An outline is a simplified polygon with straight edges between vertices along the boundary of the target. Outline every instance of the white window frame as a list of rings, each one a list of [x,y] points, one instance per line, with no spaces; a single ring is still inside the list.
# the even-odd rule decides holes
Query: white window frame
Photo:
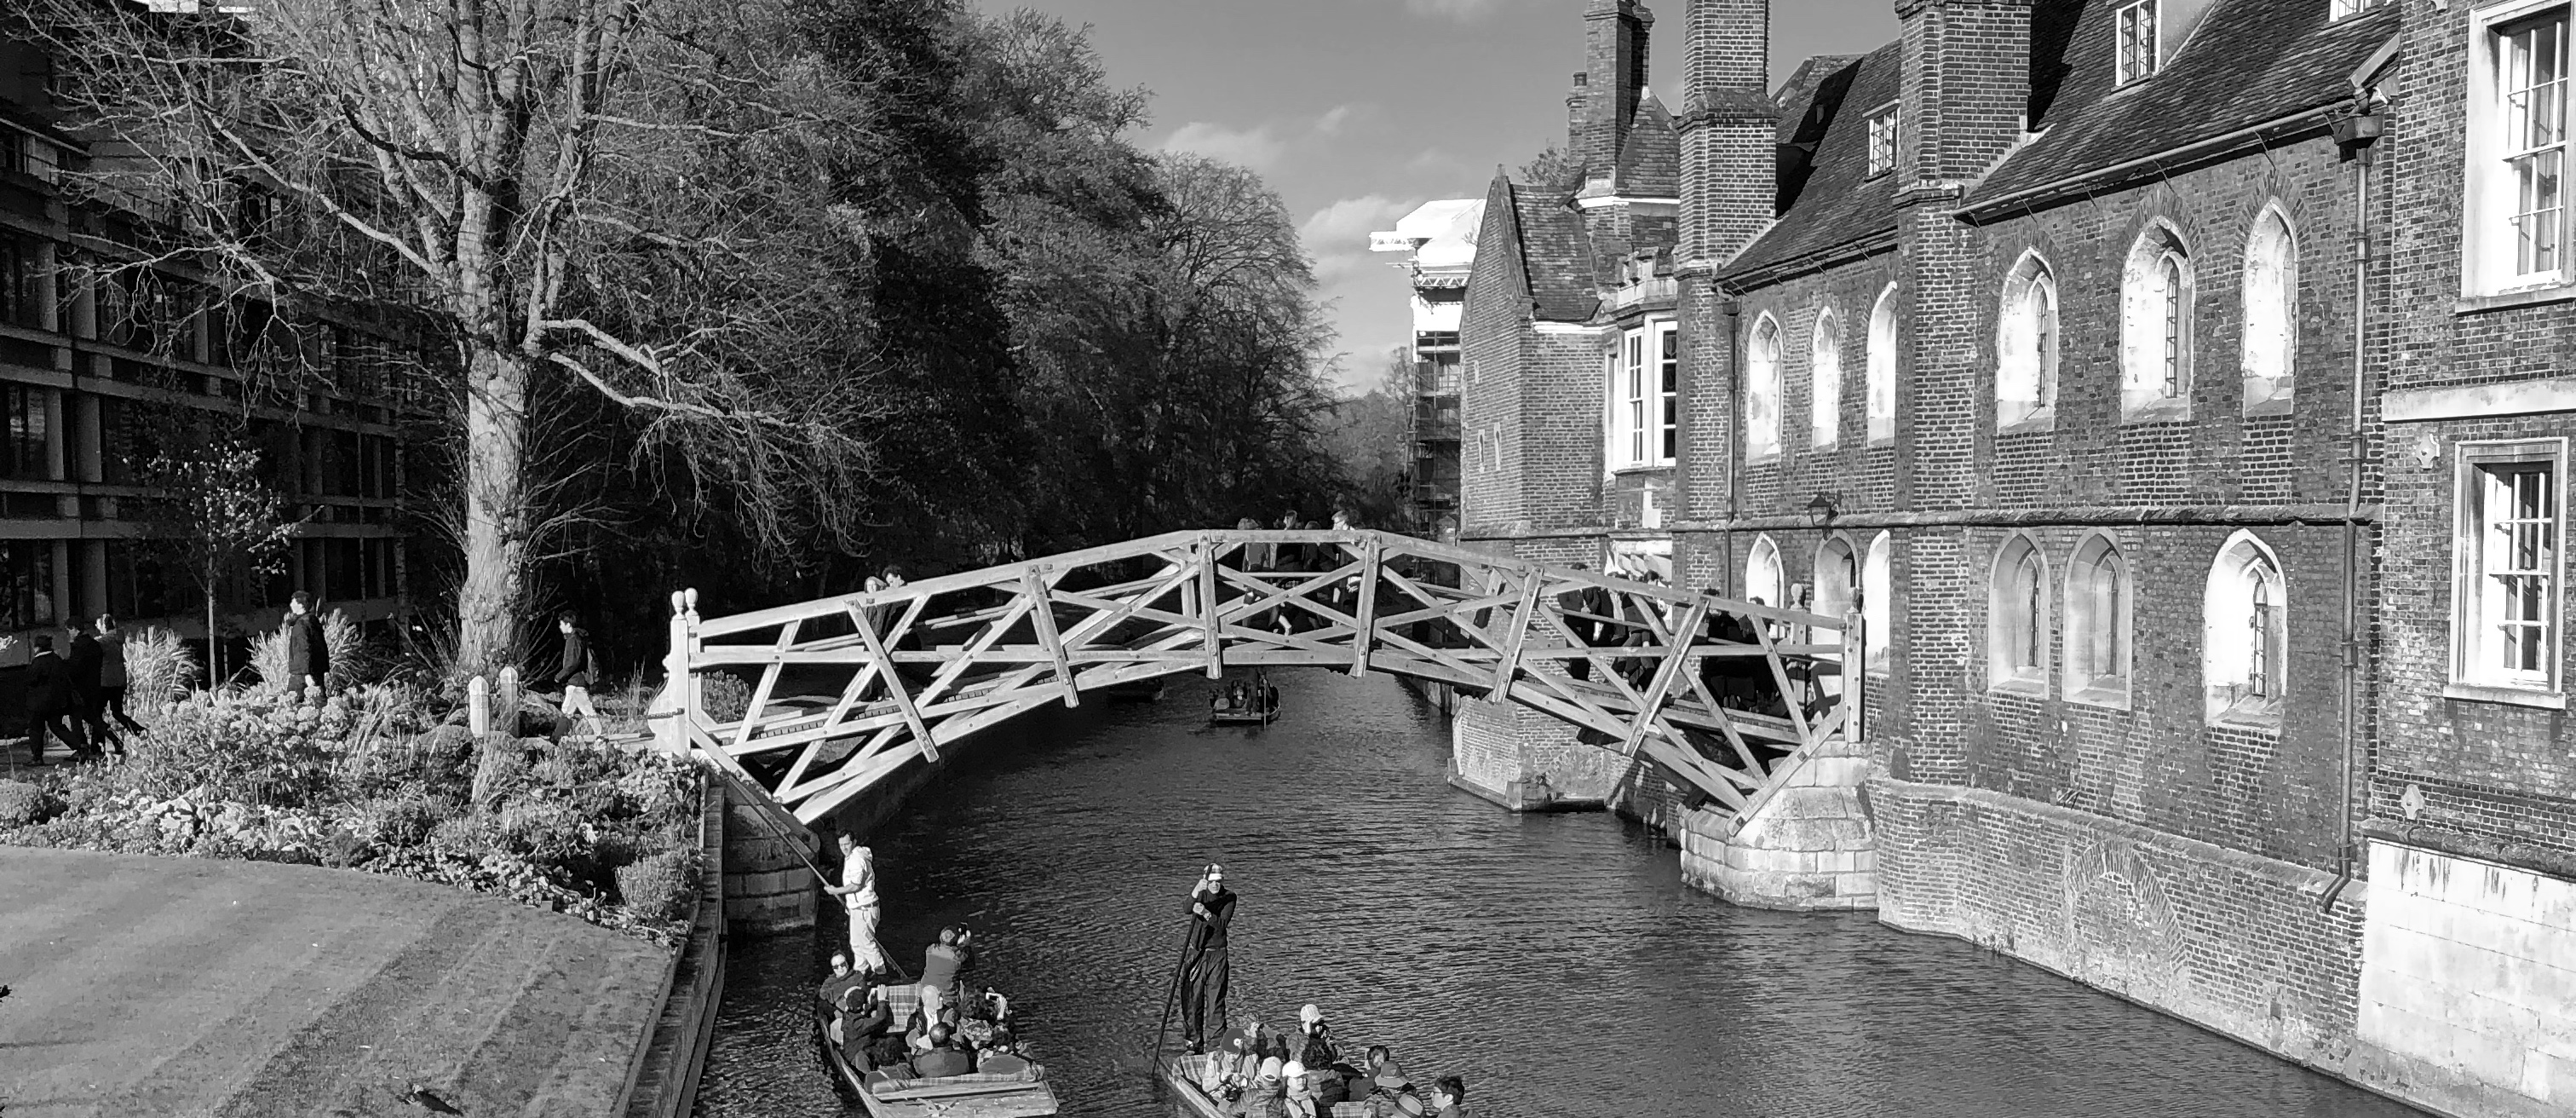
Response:
[[[2244,265],[2242,334],[2243,414],[2250,416],[2283,415],[2292,413],[2299,345],[2300,243],[2297,228],[2281,205],[2273,201],[2261,211],[2248,238]],[[2282,257],[2277,268],[2279,300],[2277,330],[2265,331],[2256,328],[2263,315],[2256,304],[2265,284],[2257,284],[2256,259],[2277,227]]]
[[[1888,106],[1870,115],[1866,121],[1867,147],[1865,170],[1865,178],[1875,178],[1893,172],[1896,164],[1900,139],[1898,106]]]
[[[1744,399],[1738,405],[1744,432],[1744,460],[1752,463],[1776,459],[1781,455],[1783,415],[1781,404],[1781,359],[1783,334],[1776,319],[1767,312],[1758,317],[1755,328],[1747,336],[1745,355]]]
[[[2137,573],[2118,540],[2106,532],[2088,532],[2070,555],[2063,578],[2064,646],[2062,655],[2065,695],[2070,702],[2129,709],[2135,656],[2133,623]],[[2105,672],[2091,672],[2089,663],[2094,623],[2080,602],[2078,580],[2092,564],[2086,558],[2099,545],[2117,561],[2119,578],[2107,623],[2112,626],[2113,662]]]
[[[2348,18],[2380,6],[2385,0],[2332,0],[2330,11],[2330,21]]]
[[[1678,443],[1678,392],[1665,392],[1665,373],[1674,373],[1673,387],[1678,388],[1679,337],[1677,319],[1654,318],[1613,335],[1616,344],[1607,361],[1606,465],[1609,472],[1669,467],[1676,459],[1666,452],[1668,441]]]
[[[2025,533],[2012,533],[1996,550],[1990,564],[1987,609],[1989,690],[2045,697],[2053,650],[2052,595],[2054,584],[2046,554],[2039,541]],[[2031,584],[2027,635],[2037,644],[2032,664],[2016,665],[2008,653],[2021,633],[2009,624],[2016,603],[2006,597],[2012,588],[2010,576],[2026,561],[2036,566],[2035,581]]]
[[[1866,437],[1871,446],[1892,443],[1894,438],[1897,385],[1897,287],[1891,282],[1874,303],[1870,322],[1866,363]]]
[[[1810,447],[1829,448],[1838,444],[1842,395],[1841,318],[1828,306],[1819,309],[1812,323],[1809,350],[1810,387]]]
[[[2214,557],[2205,592],[2202,673],[2205,721],[2210,724],[2277,730],[2281,723],[2288,676],[2288,600],[2286,576],[2277,554],[2251,531],[2234,532]],[[2259,592],[2268,604],[2261,612],[2253,605]]]
[[[2576,20],[2568,0],[2512,0],[2471,10],[2466,71],[2466,169],[2462,207],[2462,294],[2472,297],[2565,286],[2571,283],[2570,244],[2567,198],[2571,156],[2567,139],[2568,60],[2564,52]],[[2514,121],[2503,79],[2506,34],[2518,24],[2555,15],[2559,22],[2559,79],[2556,83],[2558,129],[2554,143],[2528,148],[2510,134]],[[2548,268],[2525,269],[2519,248],[2521,201],[2512,161],[2525,152],[2550,151],[2558,161],[2559,187],[2554,229],[2548,247],[2554,259]]]
[[[2160,39],[2161,16],[2159,0],[2135,0],[2113,10],[2113,48],[2116,75],[2115,86],[2123,87],[2152,76],[2160,67],[2161,44]]]
[[[2190,420],[2194,378],[2197,284],[2192,248],[2171,223],[2160,219],[2151,222],[2132,245],[2123,269],[2121,311],[2122,423]],[[2165,280],[2169,268],[2178,282]]]
[[[2048,261],[2034,250],[2024,253],[2007,276],[1998,317],[1996,399],[1996,426],[2002,432],[2053,429],[2054,407],[2063,346],[2058,290]],[[2027,381],[2032,395],[2005,396],[2006,385]]]
[[[2457,449],[2450,683],[2444,693],[2453,698],[2484,699],[2563,708],[2565,487],[2568,439],[2463,442]],[[2522,521],[2494,516],[2498,473],[2529,474],[2546,488],[2546,515]],[[2518,522],[2539,534],[2549,552],[2544,561],[2523,571],[2509,571],[2493,542],[2506,523]],[[2508,646],[2503,627],[2527,627],[2541,644],[2536,669],[2518,669],[2499,663]],[[2513,577],[2545,579],[2534,616],[2520,617],[2497,583]]]
[[[1747,555],[1743,586],[1745,600],[1776,609],[1793,607],[1784,603],[1791,587],[1779,547],[1768,534],[1758,536]]]

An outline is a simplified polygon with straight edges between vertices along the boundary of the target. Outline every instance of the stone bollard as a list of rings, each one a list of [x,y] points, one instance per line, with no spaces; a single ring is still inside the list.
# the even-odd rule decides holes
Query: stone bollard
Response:
[[[469,729],[478,740],[490,731],[490,685],[485,677],[478,675],[469,682],[468,697]]]
[[[516,738],[520,730],[520,713],[525,698],[516,667],[504,667],[499,674],[498,684],[492,692],[492,710],[498,717],[500,731]]]

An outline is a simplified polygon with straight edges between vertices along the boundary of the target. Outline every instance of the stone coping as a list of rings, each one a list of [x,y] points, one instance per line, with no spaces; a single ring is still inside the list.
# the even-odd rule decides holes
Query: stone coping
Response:
[[[2529,844],[2506,842],[2430,825],[2374,817],[2363,822],[2361,833],[2374,840],[2457,857],[2483,861],[2565,880],[2576,880],[2576,852]]]

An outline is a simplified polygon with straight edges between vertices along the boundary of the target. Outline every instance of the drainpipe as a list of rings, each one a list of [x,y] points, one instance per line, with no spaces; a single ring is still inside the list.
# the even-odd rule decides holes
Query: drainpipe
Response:
[[[2380,132],[2381,120],[2373,114],[2369,89],[2356,80],[2353,115],[2335,124],[2335,138],[2353,164],[2355,211],[2352,251],[2355,288],[2352,307],[2354,352],[2352,362],[2348,501],[2342,527],[2343,650],[2340,706],[2341,756],[2338,873],[2323,897],[2321,910],[2328,911],[2355,876],[2355,753],[2359,746],[2362,659],[2360,648],[2360,516],[2366,452],[2365,393],[2367,386],[2367,341],[2370,275],[2371,177],[2373,146]]]
[[[1737,567],[1735,555],[1736,532],[1733,525],[1739,520],[1745,458],[1743,450],[1745,408],[1742,399],[1744,381],[1740,329],[1741,323],[1740,304],[1731,298],[1719,301],[1722,334],[1728,346],[1730,447],[1727,461],[1728,479],[1727,531],[1723,533],[1723,565],[1717,582],[1721,593],[1740,597],[1740,589],[1731,582]]]

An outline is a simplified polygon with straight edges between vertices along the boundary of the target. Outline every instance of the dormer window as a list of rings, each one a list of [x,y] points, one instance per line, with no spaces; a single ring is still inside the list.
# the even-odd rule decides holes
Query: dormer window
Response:
[[[2385,0],[2332,0],[2331,19],[2340,20],[2380,6]]]
[[[1892,172],[1895,166],[1897,150],[1897,111],[1893,106],[1869,117],[1867,121],[1868,146],[1866,176],[1873,178]]]
[[[2140,0],[2117,9],[2115,14],[2117,57],[2117,84],[2124,86],[2152,75],[2157,70],[2159,49],[2157,21],[2157,0]]]

